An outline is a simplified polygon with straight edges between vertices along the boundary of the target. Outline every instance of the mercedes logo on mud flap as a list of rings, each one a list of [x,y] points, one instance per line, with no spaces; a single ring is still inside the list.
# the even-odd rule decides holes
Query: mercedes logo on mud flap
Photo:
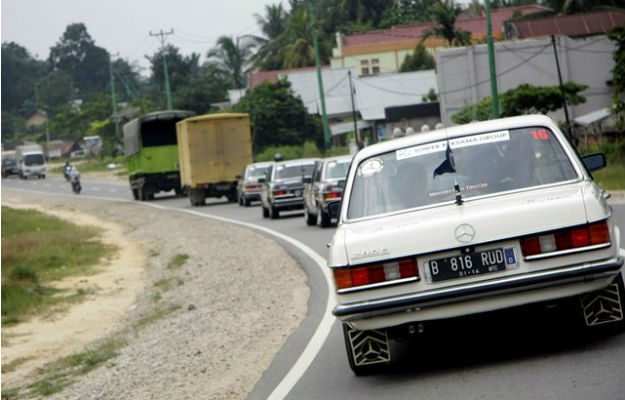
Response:
[[[475,235],[475,230],[471,225],[467,224],[460,224],[455,230],[455,237],[459,242],[464,243],[468,243],[472,241],[474,239]]]

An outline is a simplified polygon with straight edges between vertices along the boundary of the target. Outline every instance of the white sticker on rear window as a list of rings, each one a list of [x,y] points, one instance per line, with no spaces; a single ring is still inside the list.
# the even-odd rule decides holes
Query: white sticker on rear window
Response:
[[[377,174],[381,172],[384,167],[384,164],[382,160],[378,158],[374,158],[366,161],[359,167],[357,172],[359,176],[365,177],[369,177]]]
[[[441,142],[438,142],[426,144],[398,150],[396,152],[396,157],[398,161],[405,159],[419,156],[432,153],[444,151],[447,149],[447,144],[446,140]]]
[[[508,130],[504,130],[506,131],[493,132],[485,134],[470,136],[454,139],[452,139],[449,141],[451,149],[455,149],[459,148],[496,142],[509,141],[510,139]]]

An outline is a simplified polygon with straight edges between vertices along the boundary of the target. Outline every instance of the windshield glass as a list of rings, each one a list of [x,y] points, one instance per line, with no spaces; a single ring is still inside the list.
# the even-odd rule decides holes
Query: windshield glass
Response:
[[[350,164],[350,160],[342,160],[340,161],[333,161],[328,163],[325,168],[325,180],[338,179],[343,179],[346,177]]]
[[[364,160],[359,164],[351,191],[347,218],[353,219],[456,200],[455,184],[459,187],[462,199],[504,191],[559,182],[574,179],[577,175],[570,161],[552,132],[542,127],[530,127],[468,136],[410,147],[383,154]]]
[[[29,166],[34,165],[43,165],[44,163],[44,159],[42,154],[29,154],[24,156],[24,161],[25,165]]]
[[[289,164],[279,165],[275,167],[274,174],[274,180],[284,180],[289,179],[300,178],[300,179],[304,176],[311,176],[314,168],[314,163],[310,163],[306,164]]]
[[[247,169],[246,174],[246,178],[259,178],[265,175],[265,173],[268,168],[268,166],[259,167],[255,166],[248,166]]]

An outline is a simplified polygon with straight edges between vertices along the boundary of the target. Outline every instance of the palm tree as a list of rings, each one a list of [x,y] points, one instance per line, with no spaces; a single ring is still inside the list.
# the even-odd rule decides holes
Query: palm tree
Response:
[[[288,18],[288,14],[280,2],[278,4],[265,6],[265,16],[254,14],[254,16],[263,33],[264,37],[258,36],[249,36],[250,40],[254,42],[257,46],[256,54],[251,59],[254,68],[264,70],[279,69],[282,67],[282,63],[278,56],[279,47],[278,38],[284,32]]]
[[[297,68],[315,65],[315,56],[313,40],[313,31],[309,21],[309,15],[307,10],[303,8],[299,8],[292,12],[287,23],[285,31],[279,38],[280,48],[278,55],[282,60],[284,68]],[[321,60],[327,60],[328,53],[325,47],[320,45],[320,51]],[[321,45],[322,40],[318,40]]]
[[[470,32],[456,29],[455,26],[455,22],[457,18],[462,11],[461,7],[452,0],[437,0],[437,2],[429,9],[436,24],[436,26],[431,29],[426,31],[423,37],[424,40],[433,36],[445,38],[450,46],[455,45],[466,45],[470,44]]]
[[[340,10],[345,13],[348,19],[348,21],[358,23],[372,22],[375,27],[381,18],[384,11],[392,6],[394,2],[393,0],[340,0]]]
[[[245,75],[247,71],[246,67],[252,54],[255,43],[244,37],[242,41],[238,36],[234,41],[232,37],[222,36],[218,39],[215,47],[207,52],[207,57],[210,63],[223,73],[228,76],[233,85],[237,88],[243,88],[246,84],[246,79]]]

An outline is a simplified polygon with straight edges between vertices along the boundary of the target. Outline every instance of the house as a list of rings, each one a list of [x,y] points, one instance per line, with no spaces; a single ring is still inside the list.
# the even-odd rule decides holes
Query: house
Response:
[[[580,37],[596,35],[603,35],[618,26],[625,26],[625,10],[612,10],[608,11],[601,11],[551,17],[522,20],[509,20],[504,23],[506,36],[507,39],[520,39],[556,35],[565,35],[571,37]]]
[[[331,68],[354,68],[360,76],[374,75],[394,72],[398,72],[406,56],[412,53],[417,45],[421,42],[424,34],[436,25],[432,22],[411,25],[393,26],[387,29],[363,32],[346,35],[336,32],[336,39],[337,47],[332,50]],[[550,11],[546,8],[535,4],[526,6],[492,9],[491,14],[493,36],[497,39],[502,39],[504,35],[504,21],[511,19],[515,14],[525,15]],[[483,40],[486,36],[486,15],[481,15],[475,17],[467,16],[459,17],[455,24],[455,28],[471,32],[472,40]],[[446,42],[442,38],[432,37],[424,41],[424,46],[434,52],[434,48],[446,46]]]

